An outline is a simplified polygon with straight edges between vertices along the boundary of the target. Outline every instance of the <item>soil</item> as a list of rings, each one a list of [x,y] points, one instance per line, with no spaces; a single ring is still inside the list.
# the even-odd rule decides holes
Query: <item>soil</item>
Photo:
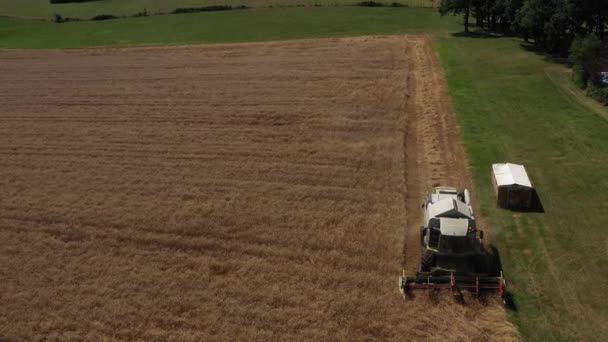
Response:
[[[131,339],[136,340],[267,339],[513,340],[519,337],[499,302],[469,300],[462,306],[449,297],[402,299],[396,283],[402,269],[416,270],[420,255],[418,231],[421,199],[434,183],[470,188],[466,161],[440,66],[427,36],[414,35],[289,41],[265,43],[155,48],[60,50],[0,50],[0,304],[0,336],[10,340],[57,339]]]

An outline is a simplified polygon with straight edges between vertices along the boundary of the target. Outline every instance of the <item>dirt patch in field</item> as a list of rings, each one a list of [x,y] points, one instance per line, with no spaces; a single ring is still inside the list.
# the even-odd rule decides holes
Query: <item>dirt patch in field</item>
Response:
[[[500,304],[471,301],[461,306],[449,298],[402,300],[396,282],[402,268],[415,269],[419,257],[418,234],[421,197],[435,182],[468,186],[467,168],[440,67],[426,36],[390,36],[188,47],[49,51],[0,51],[0,284],[0,332],[10,339],[54,338],[175,340],[228,339],[307,339],[466,340],[517,339],[517,334]]]

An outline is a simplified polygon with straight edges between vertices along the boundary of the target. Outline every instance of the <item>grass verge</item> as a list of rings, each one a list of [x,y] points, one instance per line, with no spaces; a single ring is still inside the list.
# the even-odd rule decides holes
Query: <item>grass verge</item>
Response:
[[[607,120],[608,120],[608,108],[587,95],[584,90],[577,86],[572,80],[572,70],[565,67],[556,66],[544,69],[547,75],[562,92],[566,96],[590,109]]]
[[[470,163],[483,216],[488,218],[514,297],[512,316],[525,340],[590,340],[608,333],[608,306],[604,294],[607,289],[608,242],[605,231],[608,220],[606,205],[608,186],[608,122],[560,90],[544,72],[551,63],[522,49],[518,40],[509,38],[491,39],[461,37],[436,40],[436,46],[446,71],[448,82]],[[525,164],[542,201],[546,213],[514,213],[496,208],[490,180],[490,164],[504,161],[511,161]]]

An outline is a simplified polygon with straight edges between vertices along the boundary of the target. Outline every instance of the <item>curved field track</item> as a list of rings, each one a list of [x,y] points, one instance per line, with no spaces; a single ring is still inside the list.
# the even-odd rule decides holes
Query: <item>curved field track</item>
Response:
[[[447,96],[442,72],[427,36],[388,36],[188,47],[33,51],[0,50],[0,337],[19,340],[43,338],[178,340],[229,339],[460,340],[516,339],[518,335],[500,304],[471,300],[461,306],[449,298],[402,300],[396,285],[402,266],[414,270],[418,261],[419,202],[433,182],[468,185],[466,162]]]

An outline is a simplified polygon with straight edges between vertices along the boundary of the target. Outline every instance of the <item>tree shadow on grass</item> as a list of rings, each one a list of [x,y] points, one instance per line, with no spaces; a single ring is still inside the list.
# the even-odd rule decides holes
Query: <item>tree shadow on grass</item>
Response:
[[[471,31],[467,33],[466,32],[462,32],[452,33],[452,36],[458,38],[469,38],[488,39],[493,39],[502,38],[503,36],[495,34],[493,34],[483,31]]]
[[[547,52],[538,46],[531,42],[527,42],[522,40],[520,45],[525,51],[533,53],[543,58],[544,61],[560,65],[571,66],[567,57],[559,56]],[[489,39],[510,38],[522,38],[515,34],[505,33],[501,34],[488,32],[488,31],[477,29],[479,30],[474,30],[467,33],[463,31],[451,34],[452,37],[459,38]]]
[[[544,61],[560,65],[571,66],[567,57],[562,57],[551,54],[547,52],[538,46],[530,42],[521,41],[520,45],[525,51],[536,54],[538,56],[542,57]]]

